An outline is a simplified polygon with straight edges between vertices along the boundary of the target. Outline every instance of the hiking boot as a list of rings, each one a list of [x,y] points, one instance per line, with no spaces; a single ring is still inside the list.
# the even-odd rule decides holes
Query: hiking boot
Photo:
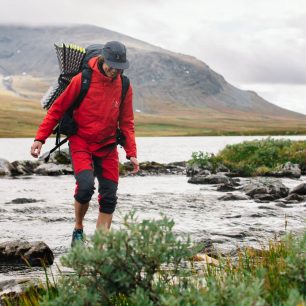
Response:
[[[75,246],[78,243],[84,244],[84,239],[85,241],[84,236],[83,229],[74,229],[72,236],[72,238],[71,247]]]

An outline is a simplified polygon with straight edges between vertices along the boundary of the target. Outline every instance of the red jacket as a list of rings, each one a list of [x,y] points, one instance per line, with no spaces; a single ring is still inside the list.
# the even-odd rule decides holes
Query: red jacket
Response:
[[[132,89],[131,85],[121,106],[121,89],[122,85],[120,75],[115,79],[106,76],[100,72],[97,63],[99,58],[95,57],[88,62],[93,71],[89,89],[79,108],[74,111],[74,118],[78,127],[77,135],[81,137],[91,144],[98,148],[115,142],[116,128],[119,126],[126,138],[126,143],[124,148],[128,157],[137,157],[136,148],[134,126],[134,120],[132,100]],[[51,134],[54,128],[65,113],[79,95],[81,86],[81,72],[71,80],[71,82],[64,92],[59,96],[48,111],[37,132],[35,139],[44,142]]]

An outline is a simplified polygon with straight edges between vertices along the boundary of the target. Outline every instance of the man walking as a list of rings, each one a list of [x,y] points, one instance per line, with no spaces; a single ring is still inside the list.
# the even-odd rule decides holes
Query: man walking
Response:
[[[127,157],[133,165],[135,173],[139,171],[139,166],[137,158],[134,128],[134,120],[132,100],[132,86],[128,88],[125,98],[121,101],[122,84],[121,77],[123,70],[129,68],[129,63],[126,57],[126,47],[121,43],[114,40],[105,44],[102,50],[102,54],[89,60],[88,64],[92,71],[92,76],[88,92],[80,105],[72,114],[78,128],[77,133],[69,137],[69,145],[74,173],[76,179],[75,200],[75,225],[72,237],[72,245],[77,241],[83,241],[83,220],[94,192],[94,180],[95,174],[99,182],[98,192],[99,212],[96,227],[106,229],[110,228],[117,201],[116,195],[119,177],[119,163],[116,142],[116,133],[118,125],[125,138],[124,148]],[[64,114],[78,97],[81,89],[82,73],[78,73],[71,81],[67,88],[55,101],[49,110],[38,129],[34,142],[31,147],[31,155],[37,158],[41,151],[42,146]]]

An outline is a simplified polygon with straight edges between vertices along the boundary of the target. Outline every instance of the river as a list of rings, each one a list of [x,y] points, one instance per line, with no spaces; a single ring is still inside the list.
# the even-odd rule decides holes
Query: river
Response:
[[[285,233],[285,231],[302,232],[305,227],[305,202],[283,206],[279,202],[257,203],[252,200],[234,201],[221,201],[217,199],[225,193],[216,191],[216,185],[193,185],[187,183],[187,177],[180,175],[160,175],[162,176],[128,177],[120,178],[118,193],[118,206],[114,217],[113,228],[118,229],[122,222],[124,215],[135,208],[139,220],[159,218],[161,213],[166,215],[175,221],[174,231],[182,238],[189,234],[194,242],[211,237],[217,249],[226,252],[234,249],[239,245],[249,245],[258,247],[274,237]],[[66,253],[69,248],[70,244],[74,218],[72,196],[75,182],[73,176],[48,177],[32,175],[33,176],[13,178],[5,177],[0,179],[0,242],[18,239],[25,239],[30,241],[41,240],[48,244],[55,254],[57,264],[61,255]],[[189,159],[193,151],[203,151],[215,153],[228,144],[261,137],[171,137],[159,138],[138,138],[139,156],[140,161],[152,160],[164,163]],[[11,161],[15,160],[28,159],[28,154],[32,139],[0,139],[0,157],[6,158]],[[8,271],[0,270],[0,281],[15,278],[27,276],[34,277],[43,277],[42,269]],[[91,203],[85,222],[85,232],[89,235],[94,233],[98,207],[96,193]],[[306,181],[306,176],[299,179],[282,179],[283,183],[290,188]],[[34,199],[38,202],[25,204],[13,204],[11,200],[22,197]],[[301,136],[289,138],[298,139],[306,139],[306,137]],[[240,184],[244,184],[249,179],[243,178]]]

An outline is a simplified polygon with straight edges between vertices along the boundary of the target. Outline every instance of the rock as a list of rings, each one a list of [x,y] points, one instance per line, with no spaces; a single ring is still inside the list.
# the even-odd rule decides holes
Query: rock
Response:
[[[14,199],[10,202],[6,202],[6,204],[19,204],[34,203],[39,202],[42,200],[38,200],[29,198],[17,198],[15,199]]]
[[[11,174],[11,172],[13,168],[9,161],[8,161],[5,159],[0,158],[0,176],[12,175]]]
[[[269,202],[275,200],[275,199],[274,195],[269,194],[265,193],[263,194],[256,194],[252,197],[256,200],[255,201],[259,203],[264,202]]]
[[[47,164],[42,164],[35,169],[35,173],[41,175],[53,176],[69,174],[73,174],[73,170],[71,166],[69,165],[60,165],[49,163],[45,163]]]
[[[249,197],[242,195],[238,195],[230,193],[227,194],[223,196],[218,198],[218,200],[226,201],[237,200],[248,200],[249,198]]]
[[[33,174],[35,170],[41,163],[37,161],[34,161],[24,160],[22,161],[15,161],[11,164],[12,166],[11,175],[15,176],[20,175],[26,175]]]
[[[286,187],[280,180],[267,178],[261,178],[254,180],[248,184],[243,188],[247,195],[251,197],[260,201],[272,201],[277,199],[282,198],[287,196],[289,192],[289,188]]]
[[[193,177],[195,175],[199,174],[200,171],[203,170],[199,165],[195,164],[189,165],[191,164],[187,164],[186,171],[186,172],[187,177]]]
[[[227,167],[222,164],[220,164],[216,169],[216,173],[220,172],[223,173],[224,172],[229,173],[230,171]]]
[[[142,162],[139,164],[140,170],[137,174],[139,176],[151,175],[168,174],[178,174],[185,175],[186,170],[184,166],[184,162],[176,162],[167,164],[163,164],[155,162]],[[123,164],[120,164],[120,174],[125,175],[129,175],[133,168],[132,164],[129,162],[127,162]]]
[[[298,194],[296,193],[293,193],[289,194],[286,198],[282,199],[281,200],[281,201],[286,203],[291,204],[297,203],[305,201],[306,197]]]
[[[197,184],[231,184],[232,182],[230,178],[222,174],[211,174],[213,175],[203,176],[195,176],[191,177],[188,181],[188,183]]]
[[[205,170],[201,170],[198,174],[200,176],[206,176],[211,175],[211,172],[209,170],[203,169]]]
[[[232,231],[228,233],[210,233],[212,234],[210,235],[221,236],[232,238],[241,239],[246,237],[248,235],[244,232],[234,231]]]
[[[182,161],[178,162],[174,162],[167,164],[169,168],[170,167],[177,167],[184,168],[185,170],[186,166],[186,163],[187,165],[186,161]]]
[[[303,184],[300,184],[292,189],[290,192],[290,194],[306,195],[306,183],[301,183]]]
[[[223,183],[225,184],[221,184],[217,186],[217,191],[226,192],[230,191],[234,191],[236,190],[235,186],[231,183]]]
[[[12,302],[24,293],[28,288],[32,287],[36,287],[40,280],[36,279],[31,279],[25,278],[23,279],[13,279],[4,281],[0,281],[0,306],[1,304],[2,306],[1,301],[5,298],[7,298]],[[16,303],[12,303],[13,306]],[[2,305],[7,305],[8,304],[4,304]]]
[[[188,177],[192,177],[199,174],[202,170],[207,170],[211,172],[213,169],[212,165],[209,162],[205,165],[200,165],[196,163],[190,164],[188,162],[186,169],[186,173]]]
[[[160,163],[154,162],[155,161],[151,162],[144,162],[140,163],[140,168],[143,170],[148,171],[152,171],[152,169],[155,173],[156,172],[164,168],[164,165]]]
[[[53,264],[54,258],[53,252],[51,250],[44,242],[39,241],[35,242],[32,242],[17,240],[16,241],[0,243],[0,262],[4,264],[17,264],[35,266],[44,266],[42,265],[48,266]]]
[[[294,164],[290,162],[288,162],[284,164],[280,170],[281,171],[275,171],[266,173],[266,175],[270,176],[279,177],[299,178],[300,178],[301,174],[301,169],[300,169],[298,164]]]
[[[302,175],[306,175],[306,164],[302,164],[301,166],[300,164],[301,173]]]
[[[203,254],[204,253],[210,256],[210,257],[217,258],[219,257],[218,251],[214,247],[212,239],[208,238],[203,238],[205,239],[202,239],[195,241],[195,245],[192,249],[192,252],[197,254],[196,257],[199,253]]]
[[[69,148],[66,148],[64,149],[57,150],[53,153],[52,153],[48,162],[50,163],[67,165],[70,164],[71,164],[71,158]],[[44,154],[40,156],[38,160],[41,162],[44,162],[44,160],[47,156],[49,153],[50,152],[45,152]]]
[[[237,215],[233,215],[224,217],[227,219],[233,219],[240,218],[243,216],[239,214]]]

